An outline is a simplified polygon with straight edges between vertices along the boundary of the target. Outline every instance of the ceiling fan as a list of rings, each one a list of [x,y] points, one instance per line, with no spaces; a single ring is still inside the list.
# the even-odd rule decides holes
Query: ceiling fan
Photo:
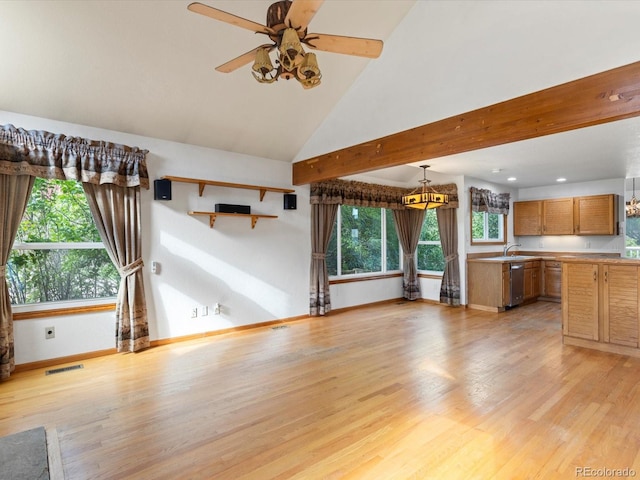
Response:
[[[383,45],[382,40],[313,33],[307,33],[307,26],[325,0],[284,0],[273,3],[267,10],[266,26],[197,2],[192,3],[186,8],[193,12],[268,36],[273,43],[263,44],[217,67],[217,71],[229,73],[253,61],[252,72],[257,81],[261,83],[272,83],[281,78],[298,80],[305,89],[312,88],[320,84],[321,76],[316,57],[314,53],[304,51],[302,43],[312,49],[324,51],[371,58],[377,58],[381,53]],[[276,67],[275,68],[268,53],[277,49]]]

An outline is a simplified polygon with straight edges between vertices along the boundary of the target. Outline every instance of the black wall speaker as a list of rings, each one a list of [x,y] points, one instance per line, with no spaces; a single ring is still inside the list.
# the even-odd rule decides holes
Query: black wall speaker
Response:
[[[284,194],[284,209],[287,210],[292,209],[290,210],[295,210],[297,207],[297,196],[294,194]]]
[[[158,179],[154,181],[154,200],[171,200],[171,181],[167,179]]]

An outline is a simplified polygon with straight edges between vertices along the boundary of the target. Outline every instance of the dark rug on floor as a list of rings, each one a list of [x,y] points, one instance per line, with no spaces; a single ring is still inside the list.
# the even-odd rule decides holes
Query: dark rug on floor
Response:
[[[49,470],[47,454],[46,437],[45,429],[41,427],[6,436],[0,438],[0,480],[49,480]]]

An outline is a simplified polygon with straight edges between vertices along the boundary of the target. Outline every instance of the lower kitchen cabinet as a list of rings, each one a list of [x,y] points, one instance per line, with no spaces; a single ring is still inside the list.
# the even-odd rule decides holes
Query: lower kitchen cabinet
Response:
[[[560,301],[561,295],[561,262],[557,261],[544,261],[542,269],[543,271],[543,283],[542,296]]]
[[[622,260],[579,262],[563,262],[562,271],[562,298],[563,340],[565,344],[593,348],[598,350],[640,357],[640,308],[639,304],[640,272],[640,261]]]
[[[603,274],[603,330],[604,342],[638,348],[639,344],[638,289],[639,283],[638,279],[639,271],[637,267],[610,265],[605,265]]]
[[[503,311],[510,302],[510,280],[509,263],[495,262],[480,262],[468,261],[467,266],[468,298],[469,308],[473,308],[491,311]]]
[[[528,300],[536,298],[540,295],[541,290],[540,285],[540,261],[525,261],[524,280],[524,300]]]
[[[599,265],[590,263],[578,264],[564,264],[562,272],[562,299],[563,335],[590,340],[598,340],[599,336],[598,319],[598,277]]]

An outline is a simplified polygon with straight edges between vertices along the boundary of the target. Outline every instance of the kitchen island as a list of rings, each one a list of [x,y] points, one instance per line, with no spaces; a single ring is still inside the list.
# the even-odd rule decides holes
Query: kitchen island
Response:
[[[640,260],[628,258],[575,257],[562,259],[562,310],[563,344],[590,348],[602,351],[640,357],[639,333],[640,329],[639,307],[640,297]]]

